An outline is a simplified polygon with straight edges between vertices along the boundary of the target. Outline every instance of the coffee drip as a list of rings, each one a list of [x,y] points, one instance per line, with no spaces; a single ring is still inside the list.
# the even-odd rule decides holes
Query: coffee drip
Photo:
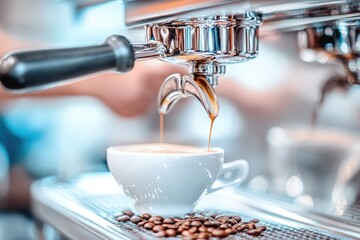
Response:
[[[319,100],[313,111],[311,122],[311,127],[314,128],[317,124],[319,112],[328,94],[335,90],[347,91],[351,85],[360,83],[360,63],[358,41],[360,35],[359,20],[356,18],[349,18],[340,20],[327,22],[310,26],[298,32],[298,41],[300,52],[300,57],[307,62],[332,63],[336,63],[342,67],[345,73],[341,76],[330,78],[322,87]]]
[[[338,90],[345,92],[347,92],[349,88],[351,86],[347,80],[340,76],[336,76],[331,78],[327,81],[325,83],[322,87],[320,93],[320,97],[313,110],[311,120],[311,129],[315,129],[317,125],[318,121],[319,113],[324,102],[326,97],[327,96],[332,92]]]
[[[215,119],[219,113],[219,106],[215,92],[212,86],[210,85],[205,76],[201,75],[194,75],[194,79],[188,76],[182,76],[179,74],[173,74],[167,77],[160,88],[158,96],[158,109],[160,116],[160,142],[163,142],[164,136],[164,116],[169,113],[175,104],[181,99],[185,98],[192,97],[198,100],[202,105],[206,111],[210,119],[210,126],[208,140],[208,149],[210,149],[210,145],[213,125]]]

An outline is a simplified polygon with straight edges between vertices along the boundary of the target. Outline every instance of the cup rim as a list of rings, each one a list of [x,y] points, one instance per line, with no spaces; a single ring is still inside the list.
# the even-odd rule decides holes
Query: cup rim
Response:
[[[170,146],[172,145],[177,146],[192,147],[190,148],[204,149],[204,151],[202,152],[194,152],[190,153],[186,152],[178,152],[174,153],[168,152],[170,153],[158,152],[135,152],[131,151],[121,150],[121,148],[132,147],[132,146],[153,145],[161,145],[161,143],[146,143],[144,144],[131,144],[125,145],[111,146],[107,148],[107,154],[117,154],[136,155],[140,155],[145,156],[143,155],[152,156],[179,156],[183,157],[200,156],[206,156],[220,154],[224,154],[224,149],[223,149],[219,147],[211,147],[210,150],[212,151],[207,151],[207,147],[194,146],[177,144],[171,144],[165,143],[162,145],[166,145]]]

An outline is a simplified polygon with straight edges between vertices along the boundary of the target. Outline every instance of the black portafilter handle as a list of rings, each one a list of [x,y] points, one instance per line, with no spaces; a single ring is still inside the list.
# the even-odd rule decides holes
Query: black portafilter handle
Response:
[[[14,53],[7,56],[0,61],[0,81],[8,90],[22,90],[42,88],[46,88],[49,86],[61,85],[62,81],[80,77],[86,75],[108,70],[114,70],[118,72],[125,72],[129,71],[133,68],[135,60],[134,51],[130,43],[124,36],[114,35],[106,39],[105,43],[100,45],[85,47],[65,49],[41,50]]]

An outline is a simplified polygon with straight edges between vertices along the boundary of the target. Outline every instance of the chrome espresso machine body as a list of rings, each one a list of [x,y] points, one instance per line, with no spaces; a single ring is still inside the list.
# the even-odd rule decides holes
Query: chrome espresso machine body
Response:
[[[322,1],[306,0],[217,0],[201,0],[157,1],[133,0],[124,2],[125,10],[122,14],[128,27],[136,29],[144,28],[145,43],[130,43],[125,36],[114,35],[107,38],[103,44],[80,48],[43,50],[10,53],[2,58],[0,65],[0,81],[9,91],[22,93],[54,87],[90,74],[112,71],[121,73],[131,71],[136,61],[159,59],[168,62],[187,66],[191,76],[172,75],[165,79],[159,95],[159,112],[166,115],[178,100],[188,97],[193,97],[200,101],[210,116],[217,116],[219,108],[214,87],[222,84],[220,76],[225,74],[227,66],[253,59],[259,54],[259,38],[279,32],[296,32],[298,36],[299,57],[303,60],[309,62],[327,63],[334,62],[343,67],[343,74],[331,79],[323,86],[323,92],[330,88],[339,87],[347,89],[354,84],[359,84],[360,58],[360,2],[355,0],[326,0]],[[82,176],[70,183],[66,182],[61,183],[55,178],[42,180],[33,185],[34,207],[35,215],[76,239],[154,239],[149,234],[130,227],[122,228],[113,218],[127,202],[118,193],[115,197],[114,192],[101,194],[100,188],[114,190],[102,186],[112,186],[110,176],[97,175]],[[248,189],[237,188],[206,197],[207,202],[200,202],[200,209],[219,209],[243,214],[249,219],[260,218],[268,228],[263,238],[271,239],[360,239],[359,205],[354,206],[349,203],[342,215],[336,215],[314,209],[304,207],[289,200],[262,192],[258,194]],[[97,1],[77,0],[79,9],[108,1],[101,0]],[[262,174],[257,180],[261,183],[265,182]],[[344,172],[349,172],[350,167],[346,164]],[[83,186],[92,186],[91,192]],[[344,180],[344,176],[340,175],[340,180]],[[317,177],[319,172],[313,171]],[[94,185],[94,179],[98,184]]]
[[[7,89],[23,92],[56,86],[64,81],[104,71],[126,72],[131,70],[135,61],[151,59],[161,59],[168,62],[187,65],[194,79],[204,79],[208,83],[207,90],[218,84],[218,76],[225,73],[226,65],[243,62],[255,58],[258,53],[258,45],[259,31],[265,35],[275,31],[300,31],[300,46],[304,52],[312,50],[339,60],[346,64],[349,70],[346,78],[349,83],[357,83],[358,66],[357,62],[358,46],[357,42],[359,10],[359,1],[240,1],[236,0],[226,1],[215,1],[199,0],[197,1],[175,1],[171,4],[167,1],[131,1],[125,2],[125,22],[130,27],[145,26],[146,44],[131,44],[125,37],[116,35],[109,37],[104,44],[90,47],[12,53],[3,58],[0,65],[0,80]],[[191,88],[195,88],[194,94],[188,94],[200,100],[209,114],[212,111],[203,99],[208,95],[193,82]],[[330,43],[326,42],[328,38],[316,36],[319,28],[336,29]],[[186,92],[186,84],[177,79],[179,85],[175,89],[181,93]],[[159,99],[160,111],[167,113],[171,108],[162,105],[163,99]],[[80,1],[82,7],[104,2],[90,2]],[[336,47],[344,44],[349,44],[347,51]],[[175,102],[186,95],[178,94]],[[212,90],[211,95],[216,96]]]

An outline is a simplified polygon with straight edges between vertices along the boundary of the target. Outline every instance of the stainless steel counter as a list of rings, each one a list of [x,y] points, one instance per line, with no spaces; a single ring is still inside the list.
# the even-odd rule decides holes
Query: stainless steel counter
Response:
[[[115,216],[125,209],[129,209],[131,205],[129,200],[123,193],[109,173],[95,173],[82,175],[69,182],[60,182],[54,177],[43,179],[36,182],[32,185],[33,211],[39,220],[52,225],[66,236],[72,239],[156,239],[151,232],[136,227],[130,223],[119,223],[115,221]],[[266,196],[250,192],[244,189],[233,188],[220,191],[204,197],[196,207],[195,211],[206,211],[218,213],[228,213],[240,215],[245,220],[256,218],[260,219],[262,224],[268,228],[263,234],[256,238],[243,234],[228,237],[227,239],[350,239],[360,239],[360,211],[356,206],[351,210],[352,214],[340,217],[317,213],[308,209],[295,208],[290,204],[278,199],[271,199]]]

